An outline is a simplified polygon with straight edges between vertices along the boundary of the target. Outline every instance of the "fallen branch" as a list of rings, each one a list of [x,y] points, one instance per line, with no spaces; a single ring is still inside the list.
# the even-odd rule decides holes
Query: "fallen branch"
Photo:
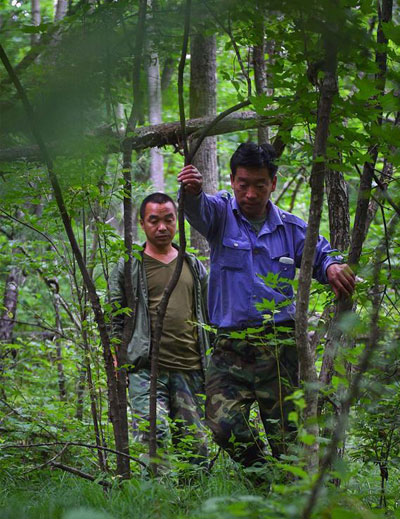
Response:
[[[66,446],[78,446],[90,449],[106,451],[129,459],[136,462],[146,468],[146,464],[139,459],[130,455],[124,453],[114,449],[97,445],[93,445],[80,442],[66,442],[54,441],[56,442],[51,442],[31,444],[10,444],[0,445],[0,450],[6,449],[19,448],[23,449],[26,448],[33,448],[53,446],[61,445]]]
[[[137,128],[133,135],[124,140],[121,144],[117,136],[110,127],[104,128],[88,138],[108,137],[109,143],[106,153],[119,153],[127,140],[132,143],[132,150],[141,150],[154,147],[171,146],[179,146],[182,141],[182,135],[180,122],[171,122]],[[208,129],[206,136],[220,135],[238,131],[244,131],[264,126],[278,126],[282,124],[283,118],[277,115],[261,116],[252,111],[244,111],[239,113],[231,114]],[[12,162],[18,160],[43,161],[38,145],[28,145],[19,147],[0,149],[0,162]],[[186,135],[190,138],[197,138],[202,131],[215,121],[213,116],[191,119],[186,121]],[[64,144],[54,142],[48,144],[49,150],[55,155],[63,156],[64,155],[73,156],[74,150],[66,149]],[[80,153],[80,148],[76,153]]]
[[[95,482],[105,487],[110,488],[112,487],[111,483],[105,480],[98,480],[93,476],[73,467],[68,466],[57,462],[52,461],[51,464],[52,467],[58,468],[62,470],[78,476],[84,479]]]

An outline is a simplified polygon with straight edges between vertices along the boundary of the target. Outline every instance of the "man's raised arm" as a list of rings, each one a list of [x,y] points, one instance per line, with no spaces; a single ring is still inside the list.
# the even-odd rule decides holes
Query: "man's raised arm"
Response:
[[[190,224],[199,232],[209,240],[219,225],[221,211],[223,207],[223,202],[218,197],[207,195],[202,191],[203,179],[201,174],[194,165],[187,165],[179,173],[178,178],[185,190],[186,195],[185,214]]]

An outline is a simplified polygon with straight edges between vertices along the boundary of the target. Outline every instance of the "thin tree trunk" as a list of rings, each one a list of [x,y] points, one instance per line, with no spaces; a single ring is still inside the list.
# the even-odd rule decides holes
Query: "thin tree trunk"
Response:
[[[216,38],[214,35],[210,36],[206,36],[201,33],[196,33],[191,40],[190,92],[190,117],[193,118],[205,116],[216,116]],[[202,172],[203,178],[203,188],[206,193],[211,194],[216,194],[218,187],[218,174],[216,142],[216,137],[209,137],[204,140],[191,163]],[[206,239],[199,233],[195,229],[191,228],[191,245],[198,250],[201,256],[209,258],[209,247]]]
[[[57,0],[57,1],[54,18],[56,22],[64,18],[67,12],[68,8],[68,1],[66,0]]]
[[[0,319],[0,342],[12,343],[13,339],[13,330],[15,323],[15,318],[17,309],[19,289],[25,279],[20,267],[11,267],[10,271],[7,277],[5,284],[3,300],[3,305],[4,309]]]
[[[46,146],[39,131],[34,113],[24,90],[13,70],[8,58],[2,46],[0,44],[0,57],[17,90],[26,111],[28,123],[35,138],[38,143],[43,159],[46,165],[55,200],[63,222],[64,227],[70,243],[72,251],[77,263],[87,290],[102,344],[109,394],[116,449],[125,454],[126,444],[124,435],[123,418],[118,412],[118,394],[115,371],[109,336],[100,300],[97,294],[95,285],[89,274],[73,230],[70,217],[66,208],[62,193],[54,167]],[[125,456],[117,454],[117,472],[122,477],[129,477],[129,463],[127,469]]]
[[[153,48],[154,41],[149,41],[148,46],[148,51],[149,57],[147,67],[148,101],[149,111],[149,120],[150,124],[160,124],[162,121],[162,103],[161,84],[159,60],[159,55]],[[164,161],[161,149],[156,147],[150,149],[150,178],[156,191],[164,191]],[[148,0],[149,7],[157,8],[156,0]],[[148,23],[151,25],[151,16]]]
[[[58,377],[59,395],[61,401],[66,401],[67,397],[66,386],[66,379],[64,369],[63,360],[63,356],[62,343],[60,338],[63,333],[60,312],[60,301],[58,293],[54,291],[53,298],[53,302],[55,313],[55,323],[57,334],[55,338],[56,348],[56,352],[57,358],[56,358]]]
[[[364,241],[368,227],[368,212],[375,165],[378,155],[378,143],[373,143],[367,151],[372,160],[365,162],[361,177],[350,247],[348,262],[353,267],[358,265]],[[338,325],[344,314],[352,310],[353,304],[351,298],[341,298],[336,305],[334,318],[330,324],[327,343],[325,348],[322,366],[320,374],[320,382],[324,385],[330,383],[332,377],[334,360],[340,343],[344,340],[342,331]],[[339,179],[339,173],[335,173],[337,185],[333,191],[340,213],[330,215],[330,223],[335,231],[333,237],[333,245],[344,250],[348,247],[348,226],[348,202],[346,198],[344,181]],[[379,70],[375,77],[376,85],[382,94],[385,90],[387,61],[387,50],[382,50],[388,42],[383,32],[382,23],[390,21],[392,16],[392,0],[382,0],[382,10],[378,2],[378,23],[377,42],[379,46],[375,60]],[[375,124],[382,125],[382,111]]]
[[[104,445],[100,427],[101,421],[97,409],[97,402],[95,390],[93,382],[90,358],[90,345],[85,327],[82,331],[82,335],[84,350],[85,368],[85,372],[87,376],[87,380],[89,392],[91,411],[95,436],[96,446],[103,447]],[[98,455],[99,465],[103,473],[107,471],[107,461],[106,452],[98,448]]]
[[[37,26],[39,26],[41,22],[40,4],[40,0],[31,0],[31,11],[32,25]],[[31,35],[31,46],[33,47],[38,44],[40,40],[40,35],[37,33],[35,33]]]
[[[318,439],[319,433],[317,421],[318,391],[316,387],[317,383],[317,377],[314,353],[311,349],[308,336],[308,315],[309,293],[316,246],[319,233],[319,228],[322,211],[324,191],[325,161],[330,117],[334,95],[337,91],[336,66],[336,55],[332,53],[328,54],[326,60],[329,67],[325,72],[321,87],[314,147],[314,160],[311,175],[311,199],[307,232],[303,251],[297,297],[296,322],[296,342],[299,356],[300,368],[300,377],[305,385],[305,393],[306,407],[304,411],[304,418],[305,428],[308,434],[312,435],[315,439],[312,445],[305,446],[308,455],[307,464],[310,472],[314,472],[318,466]]]
[[[147,68],[148,89],[149,109],[149,120],[150,124],[158,124],[162,122],[162,111],[161,88],[159,62],[159,58],[157,53],[153,51],[150,54],[150,61]],[[156,147],[150,149],[150,178],[156,191],[164,191],[164,161],[161,149]]]
[[[178,206],[179,244],[180,245],[175,269],[164,291],[160,302],[157,308],[157,319],[155,325],[151,356],[150,392],[149,401],[149,448],[150,470],[153,475],[157,476],[158,464],[156,460],[157,450],[157,387],[159,356],[160,343],[163,329],[163,323],[170,297],[179,279],[182,270],[186,245],[184,207],[185,193],[181,188]],[[188,161],[188,153],[185,111],[183,93],[183,78],[188,46],[191,11],[191,0],[186,0],[185,7],[185,16],[184,35],[178,74],[178,93],[179,109],[185,159],[185,166]]]
[[[267,84],[266,65],[264,57],[265,53],[265,43],[263,35],[262,38],[262,43],[253,47],[253,60],[254,74],[256,90],[257,95],[264,94],[267,92]],[[263,128],[258,128],[258,143],[261,144],[269,141],[269,130],[267,126]]]
[[[162,92],[166,90],[170,84],[173,74],[175,70],[174,64],[175,62],[173,58],[169,57],[167,57],[164,63],[164,64],[161,75],[161,88]]]
[[[375,166],[378,155],[378,144],[374,141],[369,147],[368,151],[369,161],[365,162],[360,182],[356,211],[349,255],[349,264],[354,266],[358,265],[362,250],[363,243],[366,235],[366,224],[368,216],[368,209]],[[387,23],[391,21],[393,4],[392,0],[382,0],[382,7],[378,4],[378,22],[377,41],[379,48],[376,53],[376,57],[375,61],[379,70],[375,77],[376,87],[382,95],[385,91],[387,65],[387,48],[388,41],[383,31],[383,23]],[[377,119],[376,124],[381,127],[382,121],[382,110]]]
[[[379,346],[380,337],[382,333],[379,324],[379,318],[382,300],[382,293],[380,275],[384,259],[387,253],[388,241],[392,239],[396,229],[399,219],[399,214],[395,214],[389,225],[387,233],[377,248],[373,258],[373,279],[372,310],[369,329],[370,330],[368,340],[365,348],[362,353],[352,381],[346,395],[341,404],[342,413],[338,417],[334,430],[333,438],[322,461],[321,466],[301,515],[301,519],[310,519],[314,508],[316,504],[327,473],[334,461],[340,444],[343,440],[348,422],[348,418],[351,406],[359,394],[362,377],[369,367],[371,362],[372,356]]]

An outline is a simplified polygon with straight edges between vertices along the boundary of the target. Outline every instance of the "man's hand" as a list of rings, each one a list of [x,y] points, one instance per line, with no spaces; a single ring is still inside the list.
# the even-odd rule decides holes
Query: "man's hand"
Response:
[[[198,195],[202,190],[202,186],[203,180],[202,176],[199,171],[195,167],[191,165],[186,165],[180,172],[178,176],[178,181],[181,182],[186,192],[194,195]]]
[[[353,294],[355,286],[355,275],[347,264],[333,264],[328,267],[326,272],[328,281],[332,288],[337,298],[343,296],[349,297]]]

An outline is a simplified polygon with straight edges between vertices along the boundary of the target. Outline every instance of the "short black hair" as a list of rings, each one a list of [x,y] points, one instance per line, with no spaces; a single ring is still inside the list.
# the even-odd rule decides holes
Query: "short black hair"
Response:
[[[164,193],[158,192],[151,194],[144,198],[144,199],[141,204],[140,209],[139,211],[141,220],[145,219],[144,218],[146,205],[149,203],[164,204],[170,202],[173,204],[175,212],[176,215],[177,211],[176,205],[173,199],[168,195]]]
[[[230,165],[232,176],[234,179],[238,167],[255,168],[261,169],[262,168],[267,168],[272,181],[276,174],[278,167],[274,162],[277,157],[277,153],[271,144],[266,143],[259,145],[252,142],[239,144],[239,146],[232,156],[230,161]]]

